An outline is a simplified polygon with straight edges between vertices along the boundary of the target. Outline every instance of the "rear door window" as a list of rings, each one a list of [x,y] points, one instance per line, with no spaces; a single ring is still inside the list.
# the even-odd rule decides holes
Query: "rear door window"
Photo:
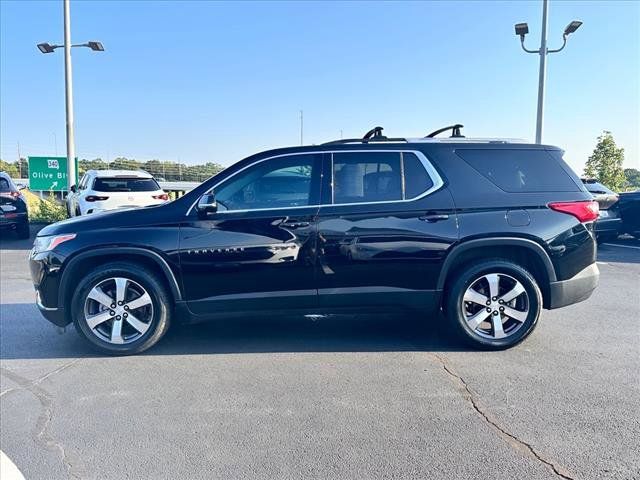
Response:
[[[104,192],[147,192],[161,190],[155,179],[151,178],[123,177],[100,177],[95,179],[93,187],[93,191]]]
[[[333,204],[339,204],[403,200],[401,161],[401,156],[399,152],[350,152],[333,154]]]
[[[556,192],[581,191],[580,187],[573,179],[569,168],[561,159],[555,158],[545,150],[501,149],[456,149],[456,154],[477,171],[501,189],[511,193],[548,192]]]

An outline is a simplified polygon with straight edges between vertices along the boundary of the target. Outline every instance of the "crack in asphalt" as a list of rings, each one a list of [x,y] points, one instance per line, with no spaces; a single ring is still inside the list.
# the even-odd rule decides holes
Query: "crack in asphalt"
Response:
[[[41,411],[32,434],[33,439],[49,451],[58,451],[61,456],[62,462],[70,477],[76,479],[90,478],[80,457],[65,447],[63,443],[57,440],[49,434],[47,430],[53,418],[53,400],[51,394],[38,385],[44,380],[72,366],[82,359],[76,359],[34,380],[27,379],[4,367],[0,367],[0,373],[14,382],[21,388],[12,388],[2,393],[3,395],[12,391],[25,390],[34,395],[41,405]]]
[[[461,387],[463,395],[477,413],[491,426],[495,429],[502,438],[514,448],[523,453],[537,460],[550,468],[554,474],[563,479],[570,480],[575,480],[565,469],[544,458],[528,443],[522,440],[499,425],[496,420],[491,419],[488,414],[481,408],[469,386],[461,376],[454,372],[443,357],[432,352],[428,353],[442,365],[444,371],[451,377],[457,381]]]

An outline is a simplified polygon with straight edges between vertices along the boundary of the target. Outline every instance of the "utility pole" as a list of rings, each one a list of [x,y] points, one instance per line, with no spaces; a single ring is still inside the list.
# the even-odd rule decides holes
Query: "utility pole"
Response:
[[[72,77],[71,52],[70,11],[70,0],[63,0],[64,20],[64,51],[65,73],[65,88],[66,110],[66,139],[67,161],[67,180],[69,191],[75,184],[76,178],[75,163],[74,115],[73,110]]]
[[[21,156],[20,143],[18,140],[17,145],[18,163],[19,173],[19,177],[22,178],[22,168]]]
[[[302,147],[303,143],[303,131],[304,125],[303,114],[303,110],[300,110],[300,144]]]
[[[529,33],[528,23],[519,23],[515,25],[515,32],[520,38],[522,48],[525,52],[539,54],[540,58],[538,92],[536,130],[536,144],[542,143],[542,137],[546,73],[546,58],[548,54],[560,52],[566,46],[567,38],[570,34],[574,33],[582,24],[582,22],[575,20],[569,23],[565,29],[563,35],[563,44],[559,49],[548,50],[547,45],[548,13],[548,0],[543,0],[543,10],[541,32],[541,42],[539,50],[533,50],[527,49],[524,45],[525,35]]]

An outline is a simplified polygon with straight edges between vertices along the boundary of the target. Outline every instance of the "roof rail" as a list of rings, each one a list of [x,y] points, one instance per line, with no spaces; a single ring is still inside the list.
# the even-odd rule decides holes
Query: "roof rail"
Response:
[[[439,129],[432,132],[423,138],[434,138],[439,134],[444,132],[448,130],[452,130],[452,134],[449,138],[463,138],[465,137],[461,134],[461,130],[464,126],[461,124],[454,124],[456,125],[447,126]]]
[[[345,139],[335,140],[323,143],[325,145],[355,143],[385,142],[407,142],[406,138],[390,138],[382,135],[383,127],[377,126],[370,130],[360,139]]]

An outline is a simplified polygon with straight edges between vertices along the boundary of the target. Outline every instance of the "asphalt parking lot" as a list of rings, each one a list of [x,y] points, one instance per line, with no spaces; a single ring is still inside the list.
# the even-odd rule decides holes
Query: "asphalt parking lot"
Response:
[[[628,238],[600,247],[601,284],[589,301],[560,310],[544,311],[537,330],[525,343],[505,352],[477,352],[453,342],[439,327],[440,318],[410,319],[401,317],[255,318],[173,329],[157,347],[139,356],[111,358],[94,354],[71,328],[61,335],[41,317],[35,306],[26,260],[30,244],[3,233],[0,242],[0,415],[0,447],[29,479],[94,478],[98,479],[217,478],[413,478],[640,479],[640,242]]]

